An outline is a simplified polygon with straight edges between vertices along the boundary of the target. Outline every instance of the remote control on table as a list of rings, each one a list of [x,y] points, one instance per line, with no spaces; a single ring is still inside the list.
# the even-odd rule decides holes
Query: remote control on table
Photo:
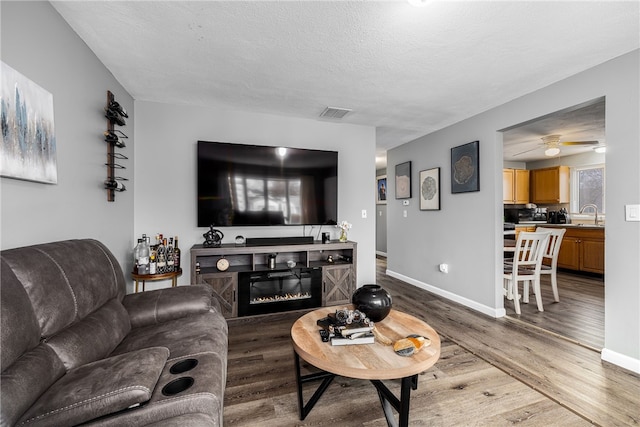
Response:
[[[321,339],[324,342],[328,342],[329,340],[329,331],[325,329],[320,329],[319,332]]]

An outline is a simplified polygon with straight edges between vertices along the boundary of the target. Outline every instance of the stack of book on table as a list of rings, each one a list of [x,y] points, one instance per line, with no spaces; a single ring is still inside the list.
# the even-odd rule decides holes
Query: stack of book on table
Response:
[[[345,326],[334,327],[334,332],[330,339],[333,346],[341,345],[370,344],[375,342],[372,326],[358,323],[353,323]]]

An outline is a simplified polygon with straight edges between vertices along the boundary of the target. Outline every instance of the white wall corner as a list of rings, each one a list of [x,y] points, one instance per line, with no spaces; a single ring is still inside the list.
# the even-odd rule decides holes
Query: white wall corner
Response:
[[[640,374],[640,359],[635,359],[629,356],[624,355],[608,349],[603,348],[601,352],[601,360],[608,362],[626,369],[638,374]]]
[[[495,309],[445,290],[441,289],[390,270],[386,270],[386,274],[397,279],[452,301],[494,318],[504,317],[506,314],[505,308],[499,308]]]

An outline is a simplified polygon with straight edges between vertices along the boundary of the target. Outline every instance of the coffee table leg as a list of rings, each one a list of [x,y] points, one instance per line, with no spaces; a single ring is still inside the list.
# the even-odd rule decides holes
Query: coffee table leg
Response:
[[[410,400],[411,390],[417,389],[417,385],[418,375],[402,378],[401,385],[400,400],[379,380],[370,380],[376,388],[379,396],[388,426],[393,427],[407,427],[409,418]],[[393,409],[397,410],[399,414],[397,424],[394,416]]]
[[[335,377],[335,375],[331,373],[322,371],[317,373],[310,374],[305,376],[301,376],[300,369],[300,359],[297,353],[294,350],[298,399],[298,403],[300,416],[300,420],[304,420]],[[320,379],[324,380],[305,405],[303,401],[302,384],[306,382],[314,381]]]

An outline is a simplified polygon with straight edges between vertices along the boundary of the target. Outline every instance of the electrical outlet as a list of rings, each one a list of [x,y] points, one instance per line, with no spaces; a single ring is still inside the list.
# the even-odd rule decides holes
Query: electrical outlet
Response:
[[[361,214],[363,219],[366,219],[367,217],[367,211],[363,209]]]
[[[405,217],[406,219],[407,215],[407,210],[403,210],[403,217]]]

